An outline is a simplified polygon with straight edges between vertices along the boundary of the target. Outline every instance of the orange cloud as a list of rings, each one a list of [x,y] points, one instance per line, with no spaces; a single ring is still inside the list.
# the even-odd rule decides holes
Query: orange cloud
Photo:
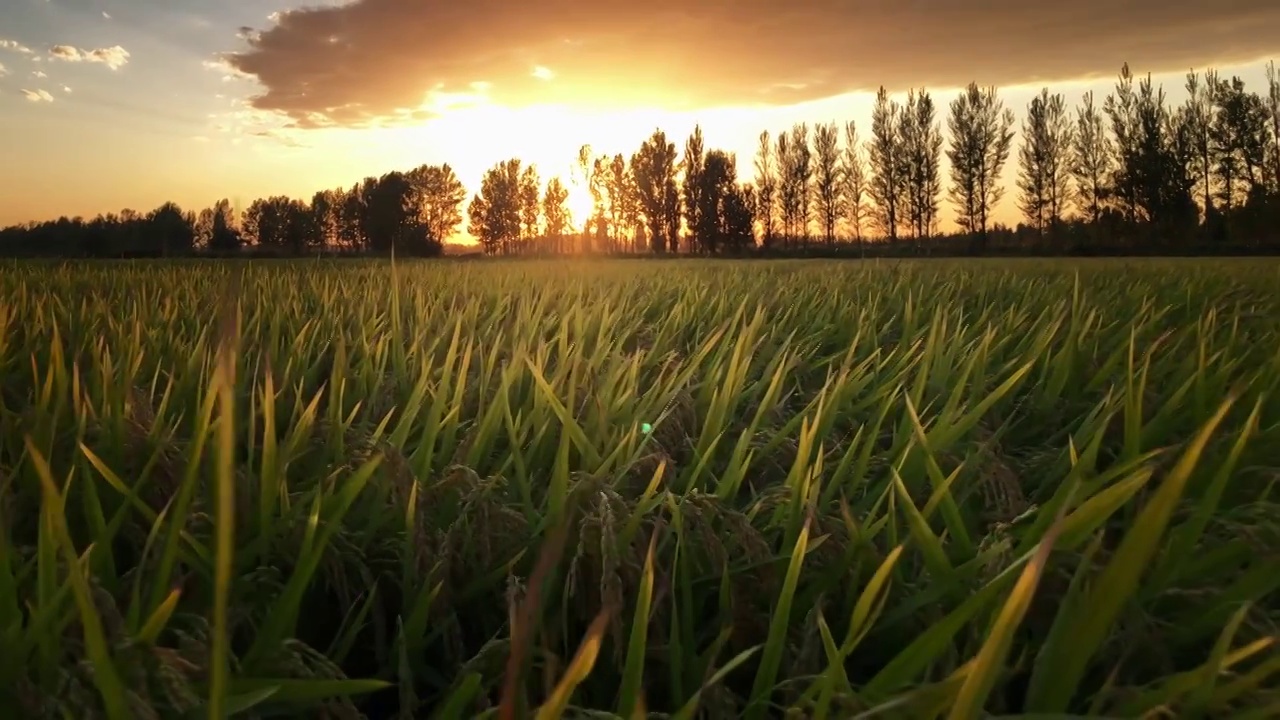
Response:
[[[1193,65],[1253,60],[1280,48],[1280,4],[1272,0],[1078,0],[1068,3],[1033,3],[1022,0],[891,0],[779,2],[775,0],[625,0],[552,0],[444,2],[413,0],[359,0],[339,6],[307,7],[274,14],[268,29],[241,28],[239,35],[249,47],[224,57],[231,66],[256,78],[263,88],[253,106],[286,114],[302,127],[393,123],[396,110],[421,108],[428,91],[460,92],[484,81],[493,100],[510,106],[546,102],[680,109],[722,104],[786,104],[884,85],[896,90],[916,86],[952,87],[970,82],[1010,84],[1114,73],[1125,60],[1141,71],[1181,70]],[[554,69],[554,80],[549,82],[531,68]]]

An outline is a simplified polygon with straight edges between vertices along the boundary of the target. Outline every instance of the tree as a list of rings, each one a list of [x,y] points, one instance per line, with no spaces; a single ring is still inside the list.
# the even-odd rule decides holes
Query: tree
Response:
[[[218,252],[233,252],[239,250],[242,241],[236,225],[234,214],[229,199],[224,198],[217,201],[210,210],[210,216],[209,235],[207,239],[207,245],[210,250]]]
[[[789,135],[779,135],[780,185],[782,189],[784,222],[788,237],[808,239],[811,205],[811,184],[814,172],[813,155],[809,142],[809,131],[806,123],[798,123],[792,126]],[[788,137],[784,147],[781,143],[783,137]]]
[[[274,196],[272,197],[255,199],[245,210],[243,220],[245,234],[258,246],[274,247],[284,246],[285,241],[285,220],[283,209],[289,198]]]
[[[676,151],[674,143],[669,142],[662,131],[656,130],[631,158],[631,166],[640,206],[648,227],[648,237],[651,249],[656,255],[669,249],[673,254],[677,249],[680,210],[678,189],[676,177]]]
[[[1191,144],[1185,130],[1179,132],[1165,100],[1163,91],[1152,83],[1150,76],[1139,82],[1136,91],[1127,65],[1122,68],[1115,94],[1107,99],[1107,112],[1110,117],[1118,151],[1113,186],[1120,208],[1130,223],[1147,222],[1153,233],[1152,238],[1160,237],[1160,231],[1171,229],[1169,225],[1186,222],[1190,213],[1192,225],[1196,214],[1192,193],[1193,181],[1186,170],[1191,158]]]
[[[794,241],[796,224],[799,213],[800,199],[795,185],[789,181],[788,165],[792,156],[790,134],[785,130],[778,133],[774,154],[776,158],[778,171],[777,192],[779,220],[784,243],[789,246]]]
[[[699,194],[705,185],[701,176],[705,162],[705,151],[702,131],[700,125],[696,125],[692,133],[686,141],[682,161],[683,176],[681,185],[685,225],[691,236],[690,249],[700,242],[696,235],[702,224],[699,214],[706,205]]]
[[[1046,87],[1030,103],[1022,127],[1022,143],[1019,150],[1018,205],[1024,216],[1043,238],[1048,230],[1056,229],[1062,217],[1069,193],[1071,136],[1072,128],[1063,95],[1051,94]]]
[[[645,227],[638,189],[632,168],[624,156],[620,154],[614,157],[610,175],[611,181],[617,189],[620,205],[619,221],[625,234],[629,234],[627,246],[627,251],[631,253],[639,253],[645,244]]]
[[[542,202],[542,212],[544,220],[546,236],[555,246],[558,251],[563,251],[563,237],[568,232],[571,222],[571,218],[567,203],[569,193],[558,177],[552,177],[547,183]]]
[[[951,143],[947,154],[951,165],[951,182],[950,197],[957,210],[957,221],[964,232],[973,236],[975,250],[985,250],[990,213],[1002,197],[1005,190],[1000,182],[1000,174],[1009,155],[1012,141],[1014,117],[1012,111],[1004,108],[993,87],[981,88],[972,82],[952,103],[949,121]]]
[[[1138,171],[1140,164],[1136,93],[1133,89],[1133,77],[1127,62],[1122,68],[1113,94],[1109,94],[1104,103],[1104,109],[1109,120],[1114,144],[1116,160],[1110,185],[1114,202],[1125,218],[1131,223],[1136,222],[1140,179]]]
[[[1069,172],[1075,183],[1076,200],[1087,222],[1096,223],[1100,221],[1103,209],[1110,195],[1109,180],[1114,170],[1113,149],[1105,128],[1103,118],[1095,104],[1092,91],[1083,96],[1083,106],[1077,109],[1069,163]]]
[[[522,235],[527,241],[537,236],[540,212],[540,181],[535,165],[524,166],[519,178],[519,200],[520,214],[523,231]]]
[[[1272,192],[1280,196],[1280,74],[1274,61],[1268,64],[1266,71],[1266,77],[1268,84],[1268,93],[1266,101],[1268,115],[1270,134]]]
[[[366,178],[361,187],[363,213],[361,219],[362,230],[370,249],[380,252],[404,252],[432,254],[440,244],[440,239],[430,237],[429,230],[422,221],[418,203],[419,194],[411,180],[410,175],[399,171],[394,171],[377,178]]]
[[[1256,94],[1247,92],[1243,82],[1238,76],[1228,81],[1218,81],[1212,93],[1216,108],[1211,133],[1219,197],[1223,203],[1225,212],[1229,213],[1237,203],[1265,190],[1265,169],[1269,159],[1267,129],[1271,119],[1266,102]]]
[[[938,213],[938,197],[941,191],[940,174],[940,160],[942,145],[941,131],[933,102],[926,90],[909,92],[900,120],[900,136],[906,216],[915,238],[920,239],[934,231]]]
[[[603,236],[603,188],[599,162],[594,158],[592,149],[589,144],[584,144],[578,150],[577,174],[574,181],[581,187],[587,189],[592,199],[592,210],[590,216],[583,219],[582,232],[582,250],[592,250],[591,235],[592,226],[595,226],[597,236]]]
[[[337,216],[338,212],[337,203],[332,191],[326,190],[314,192],[310,205],[311,217],[311,224],[316,234],[316,245],[327,246],[334,244],[337,230]]]
[[[365,213],[364,200],[360,184],[355,184],[347,191],[341,191],[342,195],[337,214],[337,239],[340,244],[352,250],[363,248],[368,243],[363,231],[364,225],[363,218]]]
[[[1202,199],[1201,208],[1207,223],[1213,209],[1212,193],[1213,177],[1213,129],[1215,125],[1216,108],[1212,92],[1218,84],[1217,74],[1212,71],[1206,72],[1203,84],[1199,74],[1193,71],[1187,74],[1185,86],[1188,96],[1179,114],[1179,121],[1191,147],[1191,161],[1189,169],[1199,190],[1199,195]]]
[[[765,130],[760,135],[754,165],[756,174],[755,179],[756,190],[755,194],[756,208],[756,216],[760,226],[762,244],[766,247],[770,247],[774,239],[776,230],[777,172],[775,158],[769,132]]]
[[[694,236],[701,251],[709,255],[725,250],[740,250],[753,242],[752,227],[754,220],[751,214],[749,193],[738,184],[736,176],[736,159],[732,154],[719,150],[712,150],[703,157],[703,163],[697,176],[700,184],[695,196],[701,205],[696,214],[698,223]]]
[[[840,188],[839,167],[840,154],[839,145],[839,136],[836,124],[834,123],[818,124],[814,128],[814,190],[815,208],[823,233],[823,237],[828,244],[834,243],[836,223],[840,213],[839,192]]]
[[[721,244],[724,249],[734,252],[740,252],[755,245],[754,229],[755,221],[755,208],[759,207],[754,188],[747,184],[737,183],[730,187],[721,204]]]
[[[462,221],[462,206],[466,199],[466,190],[449,164],[436,165],[423,165],[405,174],[414,193],[413,203],[415,207],[417,219],[425,228],[426,236],[440,246],[456,233]]]
[[[151,253],[166,257],[190,253],[195,244],[195,218],[183,212],[177,204],[168,202],[156,208],[146,217],[147,237],[155,239]]]
[[[896,240],[905,186],[904,163],[900,130],[901,110],[898,104],[889,100],[886,89],[882,86],[878,91],[872,113],[871,134],[868,156],[871,175],[869,194],[874,203],[874,221],[891,242]]]
[[[605,169],[604,180],[605,192],[607,199],[609,219],[615,244],[622,239],[625,232],[632,229],[634,225],[634,214],[632,207],[634,201],[634,192],[630,169],[623,154],[616,154],[609,162]]]
[[[522,233],[521,200],[520,184],[521,174],[521,161],[513,158],[499,163],[487,170],[483,177],[480,190],[473,198],[468,208],[469,223],[468,231],[481,242],[487,254],[510,254],[514,252]]]
[[[863,240],[863,225],[867,215],[867,202],[868,182],[865,156],[861,148],[855,121],[849,120],[844,127],[844,146],[842,150],[839,174],[841,185],[840,195],[844,217],[861,252]]]

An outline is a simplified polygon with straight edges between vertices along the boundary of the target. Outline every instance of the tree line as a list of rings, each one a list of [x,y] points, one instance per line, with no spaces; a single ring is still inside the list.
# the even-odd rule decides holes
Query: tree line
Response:
[[[659,128],[631,154],[596,155],[588,144],[580,149],[570,182],[584,189],[592,199],[590,216],[575,220],[567,207],[570,187],[558,176],[542,182],[537,168],[514,157],[491,166],[471,200],[448,164],[371,176],[348,188],[318,191],[309,201],[281,196],[257,199],[237,214],[226,199],[195,213],[168,202],[146,215],[135,211],[22,225],[0,230],[0,253],[76,256],[170,256],[253,252],[287,255],[332,251],[434,255],[464,224],[486,254],[570,253],[737,254],[748,252],[942,253],[1037,252],[1050,254],[1152,252],[1280,252],[1280,78],[1271,62],[1264,92],[1250,91],[1239,77],[1225,78],[1213,70],[1185,75],[1186,100],[1172,106],[1161,87],[1123,67],[1112,92],[1100,100],[1086,92],[1075,105],[1047,88],[1032,99],[1019,126],[994,87],[971,84],[950,101],[945,120],[928,89],[912,89],[901,102],[879,89],[866,132],[854,121],[794,125],[783,132],[761,132],[748,178],[740,178],[735,154],[708,146],[698,126],[680,147]],[[1023,220],[1013,229],[991,221],[995,210],[1010,192]],[[944,232],[938,222],[944,201],[954,210],[956,229]],[[1016,183],[1006,187],[1004,170],[1016,162]]]

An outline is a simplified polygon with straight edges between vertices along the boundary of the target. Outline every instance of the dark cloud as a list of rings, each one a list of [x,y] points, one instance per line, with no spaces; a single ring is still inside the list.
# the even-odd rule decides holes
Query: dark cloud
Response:
[[[428,91],[470,93],[473,82],[490,82],[489,95],[502,103],[562,102],[678,107],[747,103],[784,104],[880,86],[959,86],[971,81],[1002,85],[1114,73],[1127,60],[1137,72],[1179,70],[1207,64],[1254,60],[1280,48],[1280,3],[1275,0],[1081,0],[1042,4],[1025,0],[621,0],[471,0],[464,2],[409,0],[358,0],[343,6],[298,9],[274,15],[270,28],[239,30],[248,48],[224,57],[233,68],[255,77],[264,89],[253,106],[287,114],[300,126],[357,125],[401,118],[421,105]]]

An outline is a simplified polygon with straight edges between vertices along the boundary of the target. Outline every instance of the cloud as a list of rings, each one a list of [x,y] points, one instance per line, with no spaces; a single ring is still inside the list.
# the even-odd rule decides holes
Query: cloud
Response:
[[[27,100],[33,102],[53,102],[54,98],[51,94],[44,90],[36,90],[22,89],[21,91]]]
[[[32,75],[37,78],[46,78],[47,74],[40,70],[32,71]]]
[[[64,93],[71,93],[72,89],[68,86],[64,85],[63,84],[62,89]]]
[[[119,45],[91,50],[80,49],[69,45],[55,45],[49,49],[49,55],[56,59],[72,62],[89,62],[103,64],[115,71],[129,62],[130,53]]]
[[[8,50],[14,52],[22,54],[32,54],[33,51],[28,47],[16,41],[0,38],[0,49]]]
[[[207,70],[222,73],[221,81],[225,82],[250,77],[233,66],[225,58],[204,59],[201,64]]]
[[[564,102],[678,108],[725,104],[785,104],[885,85],[897,91],[911,86],[956,87],[971,81],[1002,85],[1114,74],[1126,60],[1138,71],[1182,70],[1197,65],[1253,60],[1280,49],[1280,4],[1274,0],[1128,0],[1078,0],[1068,3],[1030,3],[1023,0],[860,0],[811,0],[791,3],[774,0],[674,0],[626,1],[528,0],[514,5],[503,0],[425,3],[420,0],[355,0],[346,4],[300,8],[279,13],[266,29],[242,28],[239,35],[248,48],[225,56],[233,66],[254,76],[263,87],[255,106],[284,113],[304,125],[366,124],[388,116],[397,108],[418,107],[429,88],[457,91],[480,79],[491,82],[493,100],[506,104]],[[556,68],[556,83],[545,83],[528,73],[532,65]]]
[[[113,17],[108,13],[109,12],[104,11],[102,13],[102,17],[109,20]]]
[[[534,67],[531,76],[540,80],[549,81],[555,77],[555,73],[547,67],[539,65]]]
[[[0,76],[4,76],[8,74],[9,72],[1,62],[0,64]]]

